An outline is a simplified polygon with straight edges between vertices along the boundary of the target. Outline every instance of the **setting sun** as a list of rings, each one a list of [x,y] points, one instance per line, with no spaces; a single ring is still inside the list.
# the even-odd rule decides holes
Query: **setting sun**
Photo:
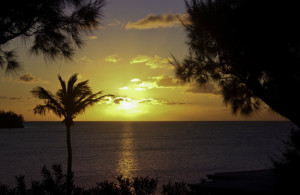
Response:
[[[131,110],[137,107],[137,105],[132,102],[130,102],[125,100],[121,102],[120,101],[120,105],[123,109],[127,110]]]

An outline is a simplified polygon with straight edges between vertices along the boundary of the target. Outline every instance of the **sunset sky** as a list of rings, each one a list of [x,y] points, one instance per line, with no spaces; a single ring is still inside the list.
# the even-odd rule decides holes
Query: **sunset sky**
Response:
[[[66,80],[74,73],[80,73],[80,81],[89,80],[94,93],[103,89],[105,94],[114,94],[117,98],[113,100],[102,102],[89,109],[82,115],[78,116],[75,120],[102,121],[191,121],[198,120],[202,121],[229,120],[284,120],[266,108],[262,111],[248,118],[232,115],[229,107],[224,105],[218,88],[212,84],[208,85],[204,88],[189,84],[184,84],[176,79],[173,66],[169,64],[169,60],[173,54],[180,60],[187,54],[186,35],[178,17],[183,21],[188,20],[185,11],[185,4],[183,0],[108,0],[104,10],[104,17],[98,31],[86,37],[86,47],[78,51],[72,62],[63,61],[55,62],[45,61],[43,57],[30,56],[27,49],[31,45],[29,41],[25,43],[20,39],[13,41],[8,47],[17,49],[20,60],[24,67],[23,71],[16,76],[0,74],[0,109],[6,111],[10,110],[23,115],[26,121],[53,120],[59,120],[55,115],[49,114],[44,117],[33,114],[33,108],[42,101],[33,97],[29,92],[36,86],[41,86],[54,92],[60,87],[57,77],[59,73]]]

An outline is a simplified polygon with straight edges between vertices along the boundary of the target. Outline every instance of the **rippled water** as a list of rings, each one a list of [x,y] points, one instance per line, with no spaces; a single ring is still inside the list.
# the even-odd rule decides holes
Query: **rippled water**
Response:
[[[101,181],[105,179],[112,180],[114,176],[122,174],[126,176],[147,176],[158,177],[161,183],[165,183],[169,180],[193,183],[199,182],[201,177],[216,172],[261,169],[270,168],[272,164],[268,155],[279,154],[283,147],[282,140],[286,138],[292,126],[290,122],[76,122],[72,128],[73,166],[76,184],[87,187],[95,186],[96,181]],[[15,182],[14,176],[21,174],[26,176],[27,181],[40,178],[40,169],[44,164],[49,167],[53,164],[58,163],[66,164],[67,153],[65,139],[65,127],[58,122],[25,122],[26,129],[0,129],[0,182],[13,186]]]

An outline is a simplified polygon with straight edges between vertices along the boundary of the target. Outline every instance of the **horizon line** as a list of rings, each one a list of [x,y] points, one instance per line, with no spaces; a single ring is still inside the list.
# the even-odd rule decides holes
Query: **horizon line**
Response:
[[[91,121],[88,120],[84,121],[73,121],[75,122],[292,122],[288,120],[161,120],[159,121],[159,120],[139,121],[121,121],[123,120],[117,121],[100,121],[102,120],[96,121]],[[51,121],[53,120],[49,121],[23,121],[26,122],[63,122],[61,121],[55,120]]]

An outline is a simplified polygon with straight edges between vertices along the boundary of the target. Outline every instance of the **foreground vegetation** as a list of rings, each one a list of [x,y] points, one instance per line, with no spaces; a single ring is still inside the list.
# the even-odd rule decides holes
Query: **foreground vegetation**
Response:
[[[72,186],[71,190],[73,195],[144,195],[157,194],[158,179],[149,177],[137,177],[127,178],[121,175],[114,178],[114,181],[111,182],[106,180],[102,182],[97,183],[96,187],[88,189],[81,187],[75,186],[72,178]],[[32,181],[31,186],[27,188],[24,174],[16,177],[17,182],[17,186],[15,188],[11,188],[8,186],[0,183],[0,195],[45,195],[43,194],[51,195],[63,195],[67,193],[67,176],[63,174],[61,165],[52,165],[52,172],[44,166],[41,171],[42,179],[41,181]],[[194,194],[190,189],[186,183],[182,182],[177,182],[171,183],[170,181],[167,185],[163,185],[161,194],[166,195],[185,195]]]
[[[278,194],[300,194],[299,184],[300,166],[300,129],[294,130],[296,129],[292,129],[291,133],[288,140],[284,142],[285,146],[285,150],[283,153],[283,157],[279,158],[273,158],[274,167],[277,183],[277,189]]]
[[[2,110],[0,110],[0,128],[24,128],[24,124],[23,126],[24,120],[22,115],[19,115],[11,111],[6,112]]]

